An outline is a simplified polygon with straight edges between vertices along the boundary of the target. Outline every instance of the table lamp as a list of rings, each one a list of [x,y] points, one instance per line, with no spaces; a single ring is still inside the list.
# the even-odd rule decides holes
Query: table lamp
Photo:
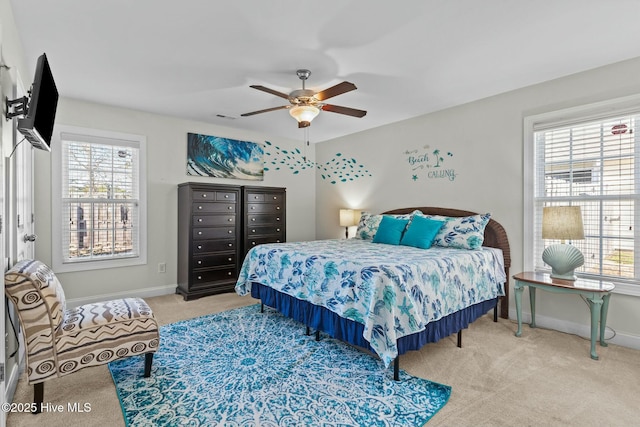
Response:
[[[340,209],[339,217],[340,219],[340,226],[346,227],[346,232],[345,236],[348,240],[349,234],[349,227],[352,226],[357,225],[355,221],[355,214],[353,209]]]
[[[556,244],[549,246],[542,252],[542,260],[552,268],[551,278],[573,281],[577,279],[574,273],[574,269],[584,265],[584,257],[580,250],[573,246],[565,243],[565,240],[571,240],[584,239],[584,231],[580,206],[554,206],[543,208],[542,227],[542,239],[549,239],[560,240],[561,244]]]

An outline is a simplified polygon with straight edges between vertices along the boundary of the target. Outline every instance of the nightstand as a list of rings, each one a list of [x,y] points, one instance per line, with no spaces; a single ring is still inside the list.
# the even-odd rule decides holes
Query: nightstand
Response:
[[[524,272],[513,276],[515,280],[515,297],[518,327],[515,336],[520,337],[522,333],[522,322],[521,305],[522,293],[525,286],[529,287],[531,311],[531,320],[530,327],[535,328],[535,309],[536,289],[539,288],[547,291],[559,293],[578,294],[584,296],[589,305],[591,316],[591,346],[590,353],[592,359],[599,360],[595,349],[599,323],[600,346],[608,346],[604,339],[609,301],[610,296],[615,287],[612,283],[602,281],[581,279],[574,281],[561,280],[551,278],[549,274],[530,272]]]

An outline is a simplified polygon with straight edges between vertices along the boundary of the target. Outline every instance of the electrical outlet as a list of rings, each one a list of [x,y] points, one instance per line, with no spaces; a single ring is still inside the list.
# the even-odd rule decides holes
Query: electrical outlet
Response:
[[[166,271],[166,263],[164,262],[162,262],[158,264],[158,273],[165,273]]]

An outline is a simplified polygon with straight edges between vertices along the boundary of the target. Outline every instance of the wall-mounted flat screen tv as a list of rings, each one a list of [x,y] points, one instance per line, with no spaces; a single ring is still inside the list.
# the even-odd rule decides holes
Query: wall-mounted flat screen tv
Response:
[[[50,151],[50,146],[58,100],[58,92],[56,86],[46,55],[42,54],[38,59],[33,83],[31,89],[29,102],[27,112],[24,118],[18,120],[17,128],[34,147],[40,149]]]

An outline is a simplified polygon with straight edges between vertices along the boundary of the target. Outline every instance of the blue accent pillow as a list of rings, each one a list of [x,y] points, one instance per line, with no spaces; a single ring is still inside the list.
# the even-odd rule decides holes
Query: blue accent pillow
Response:
[[[418,248],[427,249],[431,247],[436,236],[445,223],[445,221],[439,221],[416,215],[412,219],[407,230],[402,238],[400,242],[401,245],[417,247]]]
[[[364,211],[363,210],[358,224],[355,239],[373,240],[383,216],[382,214],[374,214]],[[422,214],[420,210],[415,210],[408,214],[387,214],[385,215],[394,218],[410,220],[415,214]]]
[[[399,245],[404,231],[409,221],[408,219],[400,219],[385,215],[384,214],[381,220],[376,233],[373,239],[373,243],[382,243],[394,245]]]

